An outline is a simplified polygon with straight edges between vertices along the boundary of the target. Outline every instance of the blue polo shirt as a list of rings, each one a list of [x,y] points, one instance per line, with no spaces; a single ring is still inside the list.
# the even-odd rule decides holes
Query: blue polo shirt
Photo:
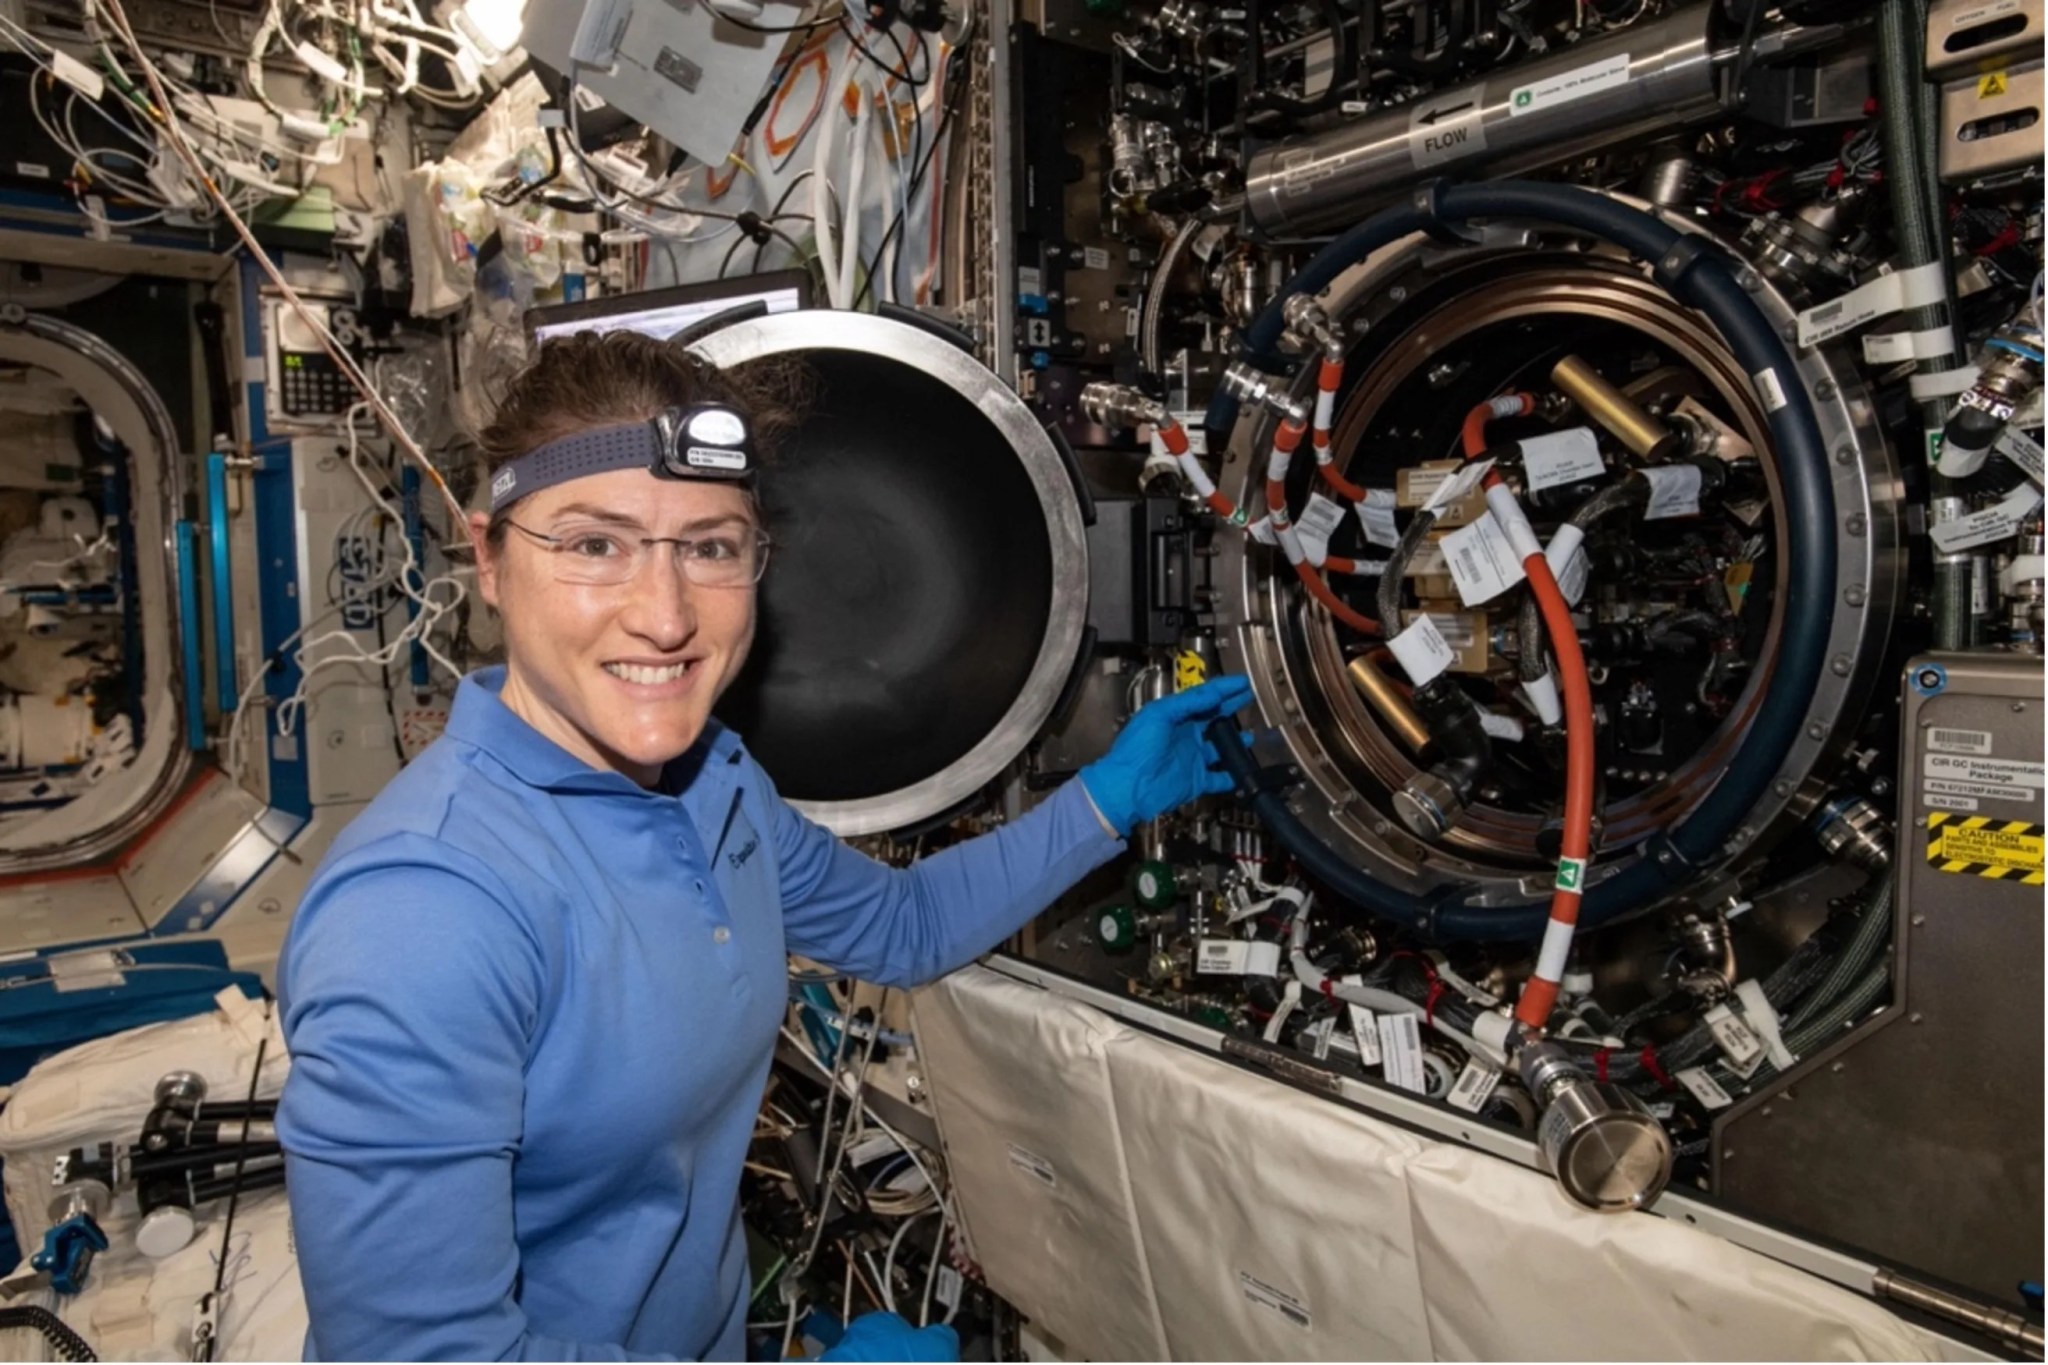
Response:
[[[278,1117],[310,1326],[308,1356],[326,1359],[740,1359],[748,1292],[737,1190],[786,997],[786,953],[797,952],[869,981],[909,987],[980,955],[1119,849],[1074,781],[1024,818],[899,871],[869,860],[787,806],[735,735],[716,725],[649,790],[576,759],[515,716],[499,699],[503,670],[483,670],[461,683],[445,736],[402,772],[339,837],[306,891],[278,968],[283,1024],[294,1060]]]

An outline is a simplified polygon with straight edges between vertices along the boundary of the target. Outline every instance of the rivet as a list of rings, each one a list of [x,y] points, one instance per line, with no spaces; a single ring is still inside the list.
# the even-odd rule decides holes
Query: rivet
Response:
[[[1845,530],[1851,537],[1862,537],[1865,533],[1868,525],[1866,516],[1859,512],[1848,517],[1845,522]]]
[[[1760,1111],[1761,1117],[1766,1118],[1771,1117],[1772,1111],[1771,1106],[1765,1106]]]
[[[1849,586],[1844,592],[1844,600],[1847,605],[1853,608],[1860,608],[1865,605],[1867,598],[1865,590],[1861,584]]]
[[[1782,779],[1774,783],[1773,790],[1777,795],[1782,797],[1790,795],[1794,785],[1788,780]]]
[[[1910,917],[1910,923],[1912,927],[1920,927],[1925,925],[1926,917],[1921,914],[1915,914]]]
[[[2025,703],[2020,701],[2016,701],[2012,703],[2011,709],[2015,713],[2023,713],[2026,709]]]
[[[1838,1061],[1831,1064],[1830,1071],[1835,1074],[1841,1074],[1845,1069],[1844,1064]]]
[[[1825,738],[1827,732],[1825,726],[1818,722],[1808,725],[1806,733],[1811,740],[1819,741]]]
[[[1847,677],[1852,672],[1853,662],[1847,654],[1838,654],[1831,660],[1830,669],[1836,676]]]
[[[1836,396],[1837,389],[1835,383],[1829,379],[1824,378],[1817,381],[1814,385],[1814,392],[1817,397],[1823,400],[1829,400]]]
[[[1857,455],[1856,447],[1845,445],[1837,448],[1835,455],[1836,463],[1845,466],[1849,466],[1855,463]]]

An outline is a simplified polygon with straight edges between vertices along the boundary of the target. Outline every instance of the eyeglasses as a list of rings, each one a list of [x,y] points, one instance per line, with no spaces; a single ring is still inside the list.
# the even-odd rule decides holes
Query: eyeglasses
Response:
[[[636,580],[659,545],[675,546],[677,562],[686,580],[699,587],[737,588],[755,585],[764,574],[771,542],[764,532],[749,526],[736,526],[689,538],[630,537],[604,527],[570,528],[557,535],[542,534],[504,517],[505,522],[547,550],[557,581],[614,587]]]

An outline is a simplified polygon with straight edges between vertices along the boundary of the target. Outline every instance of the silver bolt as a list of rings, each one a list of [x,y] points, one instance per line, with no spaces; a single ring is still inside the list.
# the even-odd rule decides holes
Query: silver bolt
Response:
[[[1388,296],[1391,301],[1397,303],[1405,301],[1408,292],[1404,286],[1396,285],[1389,289]]]
[[[1926,921],[1926,917],[1921,914],[1915,914],[1910,917],[1910,923],[1912,927],[1923,927]]]
[[[1831,1064],[1830,1071],[1834,1074],[1841,1074],[1845,1069],[1844,1064],[1838,1061]]]
[[[1788,780],[1778,780],[1774,785],[1774,792],[1781,797],[1790,795],[1792,789],[1792,783]]]
[[[1844,592],[1844,599],[1847,605],[1853,608],[1860,608],[1866,604],[1867,596],[1863,585],[1850,585]]]
[[[2026,707],[2024,702],[2016,701],[2012,703],[2011,709],[2015,713],[2024,713]]]
[[[1836,463],[1845,466],[1849,466],[1855,463],[1857,455],[1856,447],[1845,445],[1837,448],[1835,453]]]
[[[1744,268],[1737,276],[1738,283],[1746,292],[1755,292],[1762,287],[1762,280],[1754,271]]]
[[[1831,660],[1830,669],[1836,676],[1847,677],[1852,672],[1853,662],[1847,654],[1838,654]]]
[[[1859,512],[1848,517],[1845,523],[1845,530],[1851,537],[1862,537],[1866,532],[1868,523],[1865,515]]]
[[[1767,1105],[1760,1110],[1761,1117],[1768,1118],[1772,1116],[1772,1108]]]
[[[1825,726],[1817,721],[1808,726],[1806,733],[1809,738],[1816,741],[1824,739],[1827,732]]]
[[[1796,342],[1799,334],[1796,320],[1785,323],[1780,329],[1780,337],[1787,342]]]
[[[1817,381],[1814,386],[1814,392],[1817,397],[1823,400],[1833,399],[1837,391],[1836,386],[1832,380],[1824,378]]]

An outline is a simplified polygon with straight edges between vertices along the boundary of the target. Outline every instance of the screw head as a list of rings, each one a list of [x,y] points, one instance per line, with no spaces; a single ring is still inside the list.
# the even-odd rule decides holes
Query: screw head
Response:
[[[1853,662],[1847,654],[1838,654],[1831,660],[1830,669],[1836,676],[1847,677],[1852,672]]]
[[[1866,590],[1860,584],[1851,586],[1844,591],[1844,600],[1847,605],[1853,608],[1860,608],[1865,605],[1867,598]]]
[[[1825,726],[1817,721],[1808,726],[1806,733],[1809,738],[1816,741],[1824,739],[1827,732]]]
[[[1852,537],[1861,537],[1865,535],[1868,525],[1867,518],[1864,514],[1859,512],[1848,517],[1845,522],[1845,531]]]
[[[1917,1025],[1923,1022],[1924,1018],[1923,1014],[1919,1012],[1911,1012],[1908,1017],[1910,1024]]]
[[[1855,464],[1857,453],[1856,448],[1847,444],[1837,448],[1835,455],[1836,463],[1846,467]]]

